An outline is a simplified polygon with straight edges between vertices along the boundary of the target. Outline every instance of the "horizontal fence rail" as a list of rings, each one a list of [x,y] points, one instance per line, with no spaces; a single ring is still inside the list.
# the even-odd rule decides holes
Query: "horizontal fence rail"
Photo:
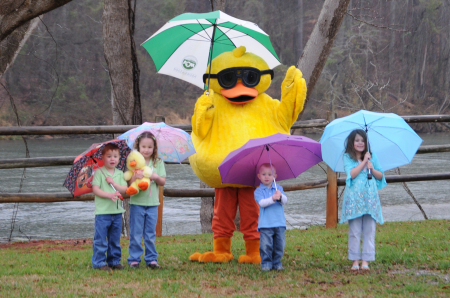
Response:
[[[32,126],[10,127],[0,127],[0,135],[6,135],[10,136],[15,135],[43,135],[88,134],[116,134],[123,133],[131,129],[138,127],[138,125],[112,125],[110,126]],[[315,119],[311,120],[304,120],[295,122],[290,129],[310,128],[317,127],[325,127],[328,123],[328,121],[324,119]],[[188,132],[192,131],[192,125],[178,125],[170,124],[170,126],[184,130]]]
[[[139,125],[111,125],[109,126],[32,126],[10,127],[0,127],[0,135],[10,136],[15,135],[49,135],[72,134],[114,134],[123,133]],[[419,116],[411,115],[409,116],[401,116],[406,122],[411,123],[438,122],[450,122],[450,115],[427,115]],[[290,129],[315,128],[325,127],[328,123],[328,121],[324,119],[315,119],[311,120],[303,120],[295,122]],[[192,131],[192,125],[179,125],[171,124],[171,126],[177,128],[190,132]]]
[[[94,196],[92,193],[74,197],[70,193],[62,192],[60,193],[0,193],[0,203],[15,203],[19,202],[24,203],[38,203],[55,202],[78,201],[89,201],[94,200]],[[419,181],[444,180],[450,179],[450,172],[446,172],[442,173],[405,175],[387,175],[385,180],[389,183],[395,183]],[[214,189],[175,189],[165,188],[163,193],[165,197],[214,197]],[[326,187],[328,183],[326,179],[320,180],[298,183],[280,183],[280,184],[286,192],[301,190]],[[337,181],[338,186],[342,186],[345,185],[345,178],[338,178]],[[126,194],[123,198],[130,198]]]
[[[39,167],[60,166],[64,166],[73,165],[73,162],[76,156],[61,156],[59,157],[47,157],[29,158],[7,159],[0,159],[0,169],[26,168]],[[450,144],[443,145],[432,145],[420,146],[416,154],[421,154],[443,152],[450,152]],[[186,160],[181,163],[184,164],[189,164],[189,160]]]

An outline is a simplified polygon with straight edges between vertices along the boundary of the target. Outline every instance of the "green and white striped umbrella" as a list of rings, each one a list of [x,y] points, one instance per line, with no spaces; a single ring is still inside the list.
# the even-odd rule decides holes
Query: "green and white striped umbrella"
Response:
[[[204,85],[202,78],[210,61],[223,52],[230,51],[240,46],[245,46],[248,52],[256,54],[265,60],[271,69],[281,64],[270,41],[269,36],[254,23],[232,17],[220,11],[206,13],[184,13],[172,19],[142,44],[150,55],[154,62],[158,73],[169,75],[191,83],[203,89]]]

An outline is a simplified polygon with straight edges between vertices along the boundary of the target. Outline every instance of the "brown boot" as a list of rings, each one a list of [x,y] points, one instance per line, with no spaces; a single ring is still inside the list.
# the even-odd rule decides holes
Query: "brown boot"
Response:
[[[260,244],[260,240],[258,239],[254,239],[256,240],[246,240],[245,243],[246,255],[241,255],[238,260],[239,263],[252,263],[257,264],[261,263],[261,259],[259,249]]]

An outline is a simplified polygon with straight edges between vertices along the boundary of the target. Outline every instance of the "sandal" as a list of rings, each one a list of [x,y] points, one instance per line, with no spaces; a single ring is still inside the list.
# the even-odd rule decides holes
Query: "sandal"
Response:
[[[368,265],[362,265],[361,268],[363,270],[368,270],[366,271],[370,270],[370,269]]]
[[[351,271],[358,271],[360,269],[359,265],[354,265],[351,267]]]

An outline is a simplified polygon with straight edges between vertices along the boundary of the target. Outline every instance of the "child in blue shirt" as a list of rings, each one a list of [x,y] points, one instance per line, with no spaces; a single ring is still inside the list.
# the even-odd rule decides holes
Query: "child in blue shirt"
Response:
[[[260,209],[258,227],[260,234],[260,245],[261,267],[262,271],[268,271],[272,269],[280,271],[284,269],[281,262],[285,246],[285,237],[286,221],[285,219],[283,205],[287,203],[287,199],[281,186],[275,184],[276,170],[274,166],[268,163],[261,165],[257,176],[261,182],[260,186],[254,192],[256,202],[260,205]]]

